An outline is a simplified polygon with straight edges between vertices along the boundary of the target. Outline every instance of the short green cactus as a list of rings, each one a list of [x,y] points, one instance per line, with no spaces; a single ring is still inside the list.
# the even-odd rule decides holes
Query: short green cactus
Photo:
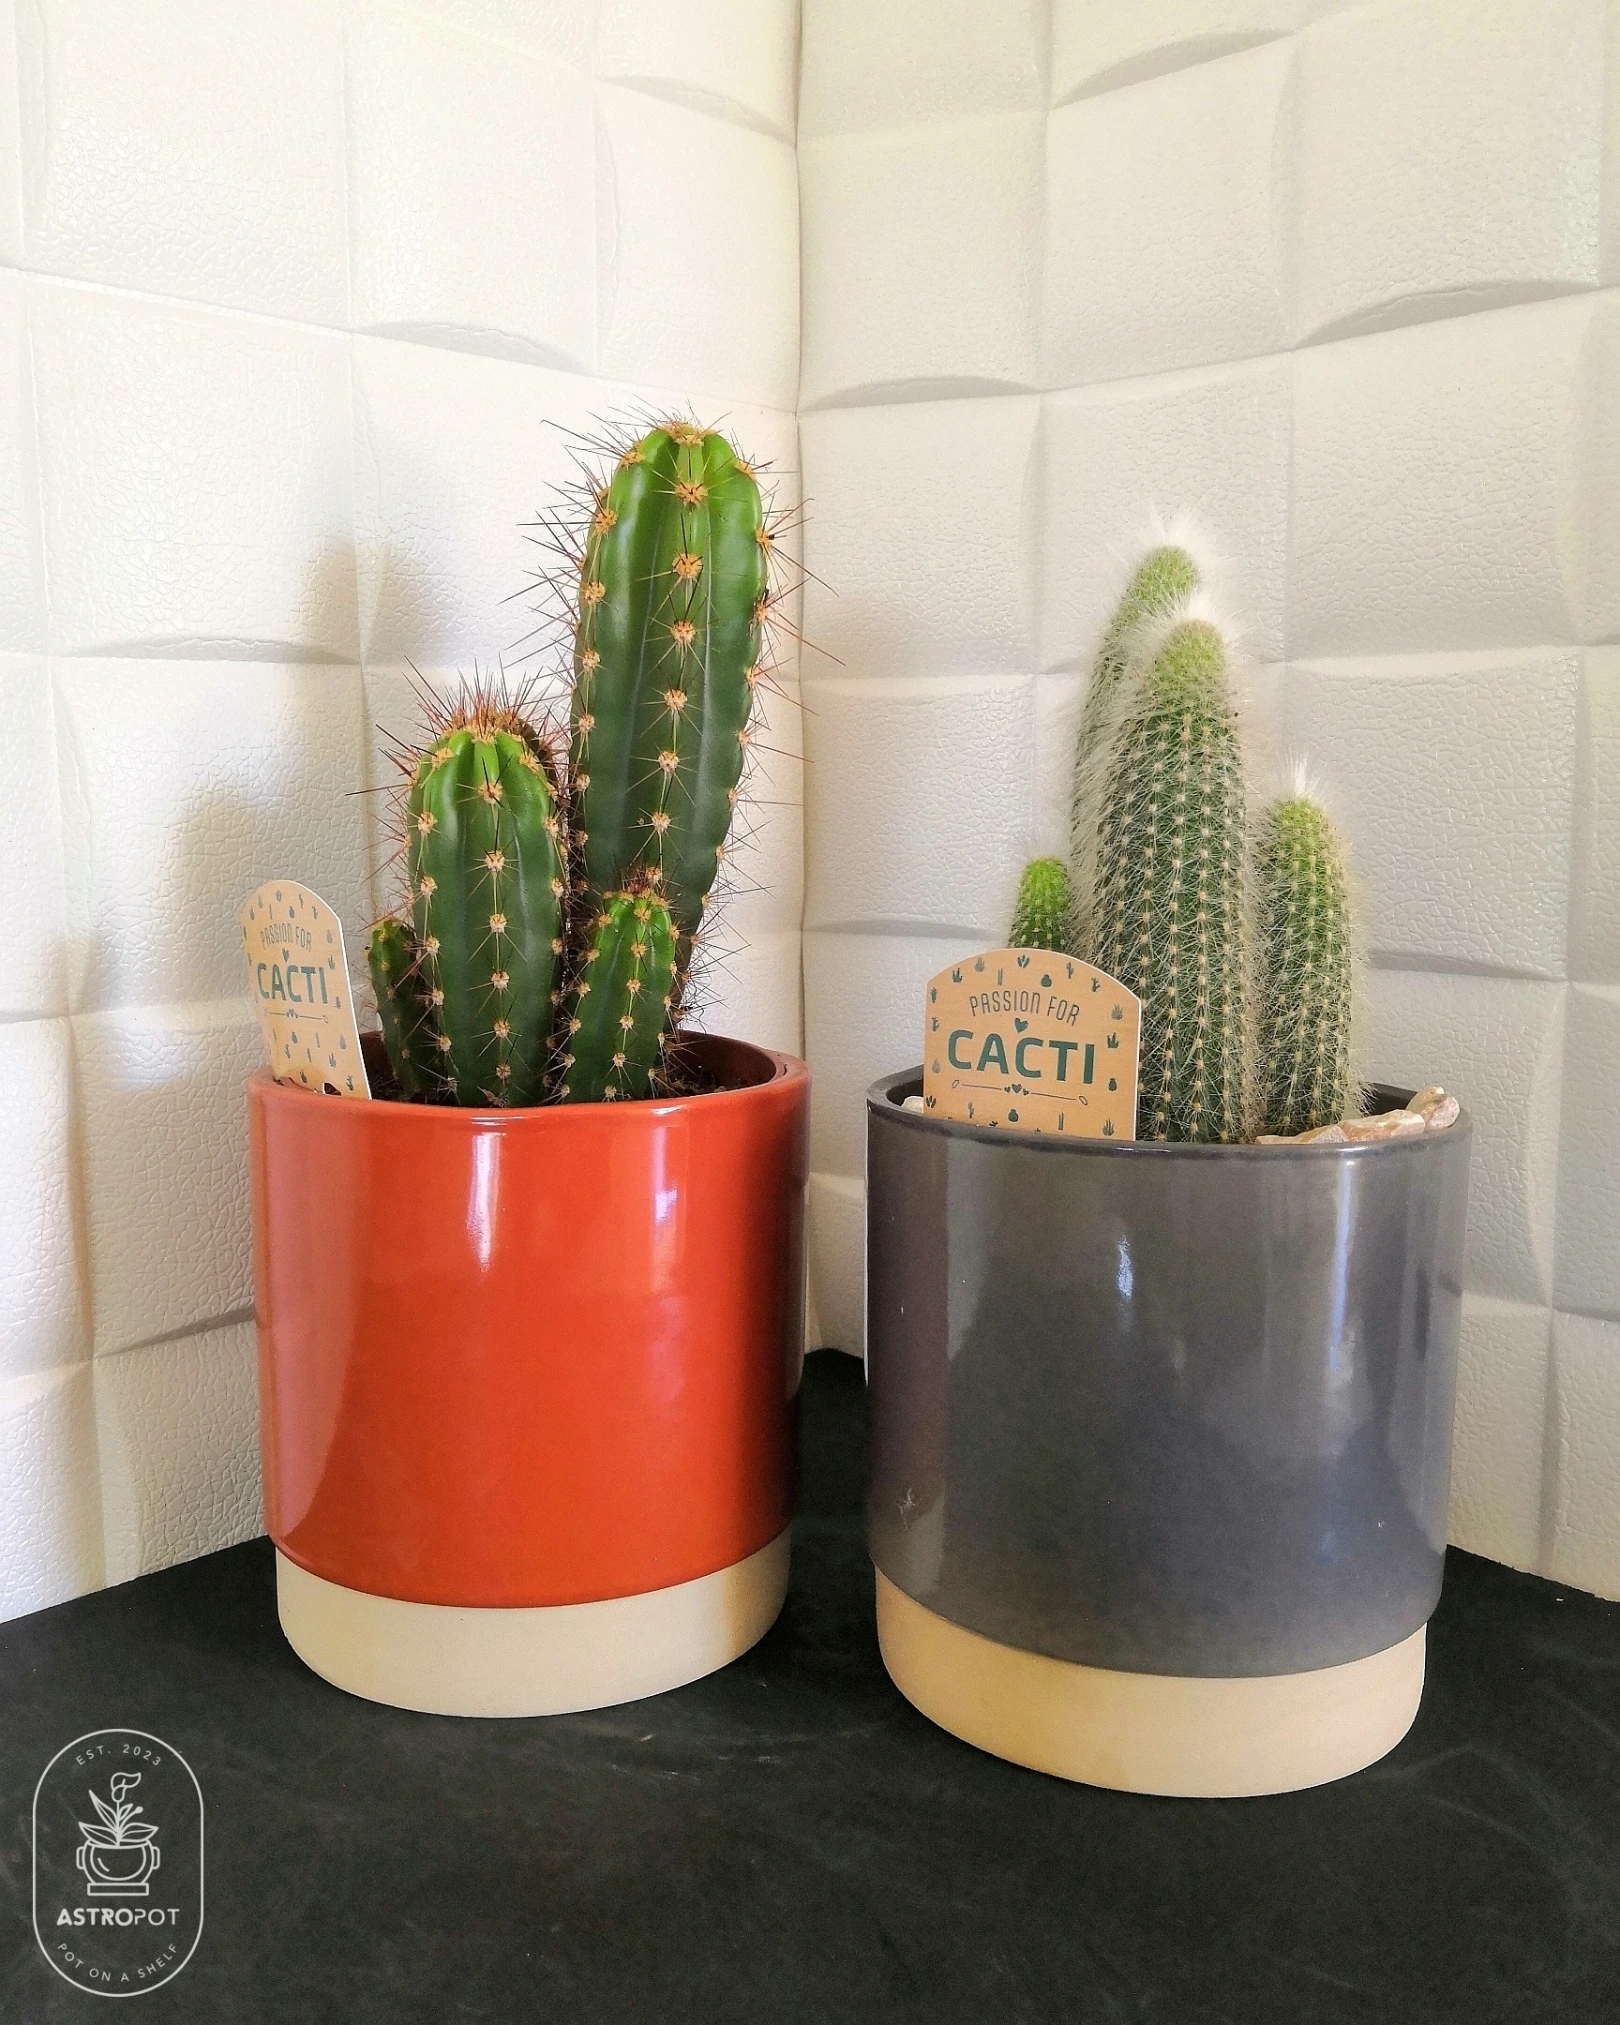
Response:
[[[645,890],[608,895],[595,921],[571,999],[563,1035],[558,1099],[565,1102],[594,1102],[647,1096],[668,1033],[675,974],[676,932],[669,907],[655,892]]]
[[[542,1100],[549,1070],[553,995],[561,984],[567,871],[560,789],[543,742],[520,714],[481,695],[456,712],[414,763],[405,806],[413,958],[404,968],[424,1011],[417,1045],[407,1050],[408,1010],[393,980],[399,970],[392,925],[385,922],[373,936],[372,973],[388,982],[394,1003],[383,1023],[401,1090],[417,1079],[429,1094],[463,1104],[531,1105]]]
[[[1137,1112],[1140,1139],[1230,1141],[1245,1137],[1243,909],[1246,810],[1243,772],[1222,636],[1210,621],[1191,617],[1160,627],[1118,727],[1105,780],[1097,828],[1094,947],[1086,953],[1144,1000]]]
[[[608,483],[599,490],[580,567],[571,722],[577,857],[590,905],[634,879],[649,880],[661,890],[682,938],[696,934],[715,878],[738,794],[760,666],[771,538],[754,470],[725,437],[682,422],[650,431],[624,450]]]
[[[1265,811],[1257,827],[1254,855],[1260,987],[1258,1069],[1261,1085],[1262,1131],[1289,1137],[1345,1117],[1351,1082],[1351,1020],[1354,978],[1351,904],[1344,843],[1302,778],[1290,792]]]
[[[1036,948],[1068,953],[1073,949],[1074,923],[1074,895],[1067,865],[1060,858],[1050,857],[1030,861],[1022,874],[1009,940],[1011,947]]]

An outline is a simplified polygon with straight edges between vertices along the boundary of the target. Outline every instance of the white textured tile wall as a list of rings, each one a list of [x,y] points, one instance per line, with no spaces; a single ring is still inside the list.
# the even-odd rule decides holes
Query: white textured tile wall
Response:
[[[260,1525],[243,1081],[261,1057],[234,930],[240,898],[274,872],[300,876],[342,909],[354,954],[379,903],[377,829],[361,791],[381,778],[375,723],[411,728],[407,659],[438,683],[499,662],[528,630],[529,521],[570,468],[566,430],[691,404],[775,468],[785,505],[798,494],[797,0],[281,0],[262,8],[230,0],[0,0],[0,843],[9,894],[0,925],[0,1618],[242,1538]],[[724,942],[706,984],[708,1023],[795,1051],[799,1046],[802,801],[796,655],[788,654],[762,737]]]
[[[950,956],[999,936],[1023,859],[1064,845],[1070,748],[1088,662],[1129,554],[1157,515],[1189,509],[1219,553],[1263,702],[1285,745],[1305,747],[1350,828],[1369,894],[1368,1072],[1453,1085],[1477,1117],[1452,1534],[1464,1546],[1620,1596],[1620,647],[1620,8],[1611,0],[1050,0],[951,5],[924,37],[904,0],[805,0],[801,105],[805,301],[802,432],[809,498],[807,633],[842,665],[807,656],[806,1033],[816,1083],[811,1260],[821,1340],[861,1349],[861,1093],[868,1078],[917,1059],[920,982]]]
[[[709,995],[709,1021],[788,1046],[800,1037],[801,865],[806,1042],[816,1073],[811,1288],[822,1341],[858,1350],[862,1328],[861,1090],[910,1057],[921,980],[1000,929],[1022,859],[1061,846],[1083,673],[1122,563],[1153,513],[1192,509],[1222,557],[1267,712],[1339,795],[1371,888],[1368,1068],[1450,1080],[1479,1115],[1453,1534],[1465,1545],[1620,1594],[1620,903],[1620,140],[1616,0],[972,0],[937,0],[925,35],[904,0],[772,0],[292,0],[271,10],[180,0],[150,20],[108,0],[0,3],[0,848],[14,877],[0,928],[0,1119],[13,1160],[0,1185],[0,1615],[231,1540],[256,1524],[240,1080],[256,1049],[232,971],[234,902],[268,870],[297,870],[365,924],[381,852],[346,794],[379,778],[374,722],[403,723],[410,660],[435,684],[500,658],[523,631],[526,520],[566,465],[561,426],[690,400],[737,430],[810,497],[804,627],[823,655],[788,660]]]

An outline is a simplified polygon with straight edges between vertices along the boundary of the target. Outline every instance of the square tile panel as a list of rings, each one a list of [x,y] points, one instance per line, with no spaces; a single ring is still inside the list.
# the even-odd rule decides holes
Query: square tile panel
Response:
[[[1567,649],[1477,656],[1448,655],[1295,664],[1285,677],[1282,716],[1285,752],[1305,758],[1347,832],[1362,892],[1366,946],[1377,958],[1446,964],[1555,978],[1566,975],[1580,653]]]
[[[801,401],[805,406],[873,399],[908,390],[915,396],[1035,386],[1041,256],[1040,197],[1046,119],[1038,113],[1012,113],[805,142],[800,155],[804,291],[804,350]]]
[[[1285,239],[1276,211],[1286,199],[1287,152],[1278,139],[1293,62],[1293,44],[1285,39],[1065,106],[1051,116],[1047,143],[1046,254],[1042,317],[1042,384],[1066,387],[1274,352],[1286,344]]]

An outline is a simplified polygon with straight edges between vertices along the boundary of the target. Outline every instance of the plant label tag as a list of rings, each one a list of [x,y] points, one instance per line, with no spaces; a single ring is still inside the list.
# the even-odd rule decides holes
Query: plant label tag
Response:
[[[1124,1139],[1135,1138],[1141,1000],[1109,975],[1078,959],[1050,951],[1007,948],[966,958],[933,977],[927,988],[923,1090],[924,1110],[938,1117],[1021,1132]]]
[[[239,917],[251,985],[267,1046],[270,1070],[277,1080],[360,1100],[371,1098],[352,1001],[341,923],[332,909],[309,889],[291,880],[273,880],[260,887],[245,901]]]

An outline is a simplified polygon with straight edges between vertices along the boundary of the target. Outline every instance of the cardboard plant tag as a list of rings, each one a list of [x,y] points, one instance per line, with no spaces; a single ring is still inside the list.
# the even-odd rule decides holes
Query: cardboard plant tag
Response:
[[[1132,1140],[1135,1134],[1141,1007],[1139,999],[1101,969],[1057,952],[1000,948],[964,959],[933,977],[927,991],[923,1092],[924,1109],[936,1116],[1017,1131]]]
[[[340,922],[333,910],[312,891],[291,880],[270,880],[245,901],[239,917],[252,988],[266,1042],[271,1072],[278,1080],[296,1082],[310,1089],[361,1099],[371,1096],[359,1041]]]

